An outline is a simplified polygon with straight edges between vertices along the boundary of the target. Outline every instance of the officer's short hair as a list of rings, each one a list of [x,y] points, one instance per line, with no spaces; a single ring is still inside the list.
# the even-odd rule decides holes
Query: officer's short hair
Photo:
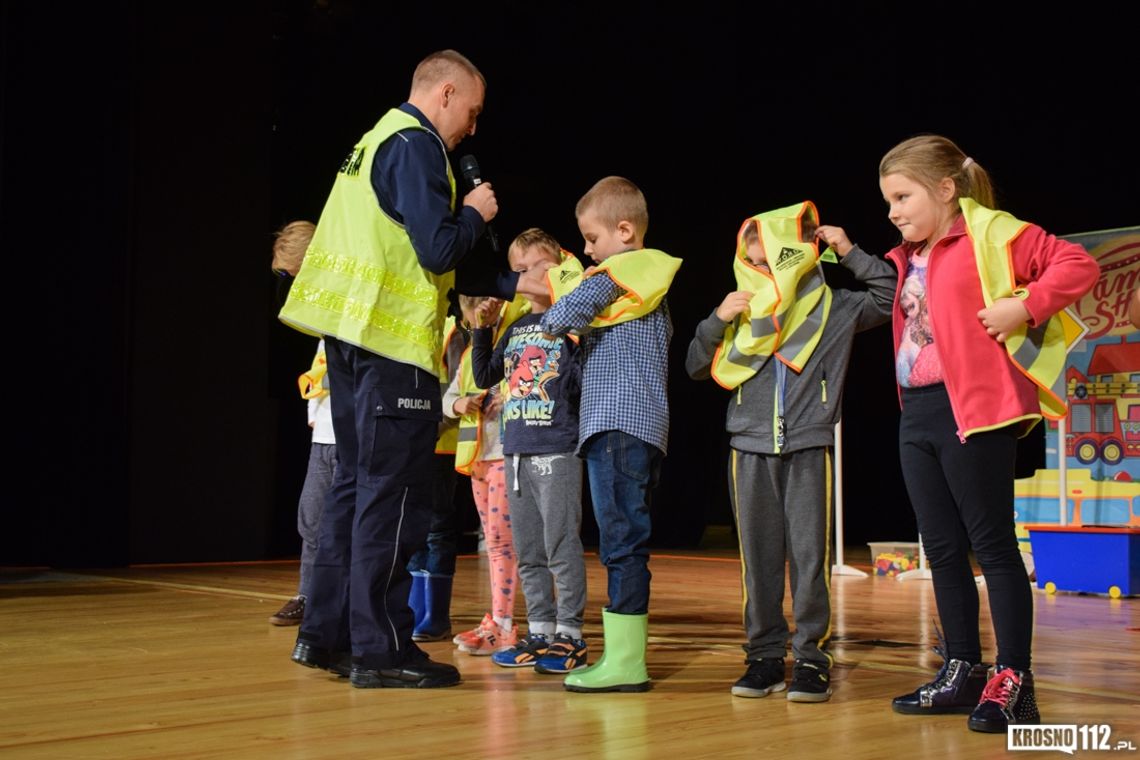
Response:
[[[456,71],[462,71],[479,80],[485,88],[486,80],[476,66],[467,58],[457,51],[449,49],[432,53],[421,61],[417,66],[413,75],[411,88],[413,92],[433,87],[449,77],[453,76]]]

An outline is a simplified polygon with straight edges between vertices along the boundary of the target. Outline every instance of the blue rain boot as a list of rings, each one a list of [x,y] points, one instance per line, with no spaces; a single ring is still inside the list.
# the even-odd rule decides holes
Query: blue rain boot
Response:
[[[411,571],[412,584],[409,595],[408,603],[414,615],[414,630],[418,630],[427,614],[426,597],[426,588],[428,575],[427,571]]]
[[[451,636],[450,612],[450,604],[452,592],[453,576],[431,575],[424,572],[424,606],[425,612],[423,618],[419,618],[412,635],[413,641],[421,642],[442,640]]]

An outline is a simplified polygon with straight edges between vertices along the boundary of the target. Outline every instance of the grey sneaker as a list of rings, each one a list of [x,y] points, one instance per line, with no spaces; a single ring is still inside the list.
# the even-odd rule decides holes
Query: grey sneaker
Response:
[[[786,688],[785,679],[785,664],[783,658],[763,658],[759,660],[748,661],[748,667],[746,673],[732,686],[731,693],[735,696],[750,698],[760,698],[772,693],[782,691]]]

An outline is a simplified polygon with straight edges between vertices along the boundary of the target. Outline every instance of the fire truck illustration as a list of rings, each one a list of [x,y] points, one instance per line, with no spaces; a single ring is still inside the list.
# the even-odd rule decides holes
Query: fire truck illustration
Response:
[[[1070,366],[1066,374],[1067,397],[1070,407],[1066,442],[1066,454],[1087,465],[1099,460],[1109,465],[1118,465],[1127,458],[1140,458],[1140,342],[1121,342],[1095,345],[1086,374]]]

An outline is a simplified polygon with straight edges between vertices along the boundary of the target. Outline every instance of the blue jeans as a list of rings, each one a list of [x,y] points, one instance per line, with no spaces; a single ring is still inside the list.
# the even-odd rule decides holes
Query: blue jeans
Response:
[[[663,453],[655,447],[621,431],[611,430],[591,436],[581,447],[580,454],[586,462],[592,500],[600,537],[600,558],[607,570],[608,579],[609,611],[620,614],[648,614],[650,575],[648,567],[649,553],[648,544],[651,532],[650,501],[651,490],[656,485]]]

